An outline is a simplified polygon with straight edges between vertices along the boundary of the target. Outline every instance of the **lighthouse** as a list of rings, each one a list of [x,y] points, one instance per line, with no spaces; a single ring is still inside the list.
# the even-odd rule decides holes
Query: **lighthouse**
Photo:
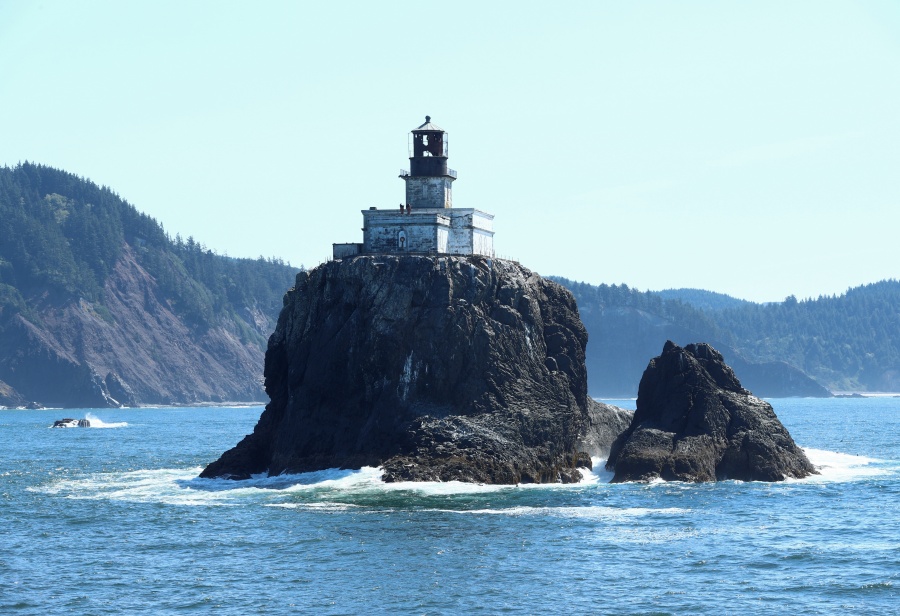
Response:
[[[448,167],[448,139],[445,131],[431,122],[430,116],[425,116],[426,122],[411,131],[410,138],[411,143],[410,172],[402,171],[400,176],[406,183],[406,201],[413,209],[430,208],[452,208],[452,183],[456,178],[456,172]]]
[[[399,177],[405,181],[405,200],[397,206],[386,208],[371,207],[363,211],[363,243],[333,244],[333,256],[336,260],[362,254],[398,254],[479,255],[493,257],[493,215],[476,208],[453,208],[452,185],[458,174],[448,166],[448,134],[425,116],[425,123],[411,130],[409,137],[410,150],[409,170],[402,170]]]

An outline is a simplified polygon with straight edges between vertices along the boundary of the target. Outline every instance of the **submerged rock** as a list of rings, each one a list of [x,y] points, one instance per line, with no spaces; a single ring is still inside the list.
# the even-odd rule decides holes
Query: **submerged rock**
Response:
[[[266,354],[265,387],[271,399],[253,432],[204,470],[200,476],[242,478],[258,473],[304,472],[336,467],[383,466],[385,481],[462,481],[492,483],[573,482],[581,478],[579,467],[590,466],[590,455],[602,455],[629,422],[630,413],[599,404],[588,397],[584,353],[587,336],[570,292],[513,262],[480,257],[416,256],[362,256],[330,262],[298,275],[295,288],[289,291]]]
[[[771,406],[744,389],[732,370],[714,348],[704,343],[688,345],[682,348],[669,341],[660,356],[651,360],[640,382],[636,411],[631,426],[614,442],[606,468],[615,471],[614,482],[660,479],[697,482],[730,479],[742,480],[779,481],[788,477],[801,478],[817,472],[776,416]]]

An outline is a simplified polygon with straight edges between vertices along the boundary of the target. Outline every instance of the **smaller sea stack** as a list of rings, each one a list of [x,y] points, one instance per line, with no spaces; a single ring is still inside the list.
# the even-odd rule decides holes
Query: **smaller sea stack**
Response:
[[[690,344],[683,348],[668,340],[661,355],[651,360],[640,382],[636,410],[631,425],[614,443],[606,467],[615,472],[613,482],[662,480],[698,482],[725,480],[779,481],[789,477],[801,478],[817,472],[803,452],[795,443],[768,403],[755,397],[743,387],[720,353],[706,343]]]

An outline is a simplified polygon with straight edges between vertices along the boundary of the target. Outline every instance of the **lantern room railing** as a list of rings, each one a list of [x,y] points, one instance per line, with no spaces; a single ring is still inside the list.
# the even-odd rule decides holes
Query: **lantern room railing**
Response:
[[[457,170],[447,168],[447,175],[452,178],[457,179]],[[405,169],[401,169],[400,172],[399,177],[403,178],[408,177],[412,177],[409,171]]]

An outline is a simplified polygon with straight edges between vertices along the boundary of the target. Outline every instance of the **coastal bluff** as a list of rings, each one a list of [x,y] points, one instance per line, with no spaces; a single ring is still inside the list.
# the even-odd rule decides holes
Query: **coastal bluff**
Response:
[[[718,351],[706,343],[690,344],[682,348],[668,340],[660,356],[652,358],[640,382],[636,409],[631,425],[616,440],[608,457],[607,470],[614,470],[613,482],[654,480],[704,482],[729,479],[748,481],[779,481],[788,478],[801,478],[817,472],[804,453],[795,443],[768,403],[754,396],[744,388]]]
[[[297,275],[295,286],[285,294],[284,306],[268,345],[265,362],[265,387],[270,400],[253,431],[201,473],[201,477],[247,478],[258,473],[273,475],[337,468],[383,467],[383,481],[460,481],[498,484],[576,482],[581,479],[580,467],[591,467],[591,456],[605,456],[614,439],[630,424],[631,412],[599,403],[588,397],[585,352],[587,337],[571,292],[514,262],[480,256],[372,255],[335,260]]]

